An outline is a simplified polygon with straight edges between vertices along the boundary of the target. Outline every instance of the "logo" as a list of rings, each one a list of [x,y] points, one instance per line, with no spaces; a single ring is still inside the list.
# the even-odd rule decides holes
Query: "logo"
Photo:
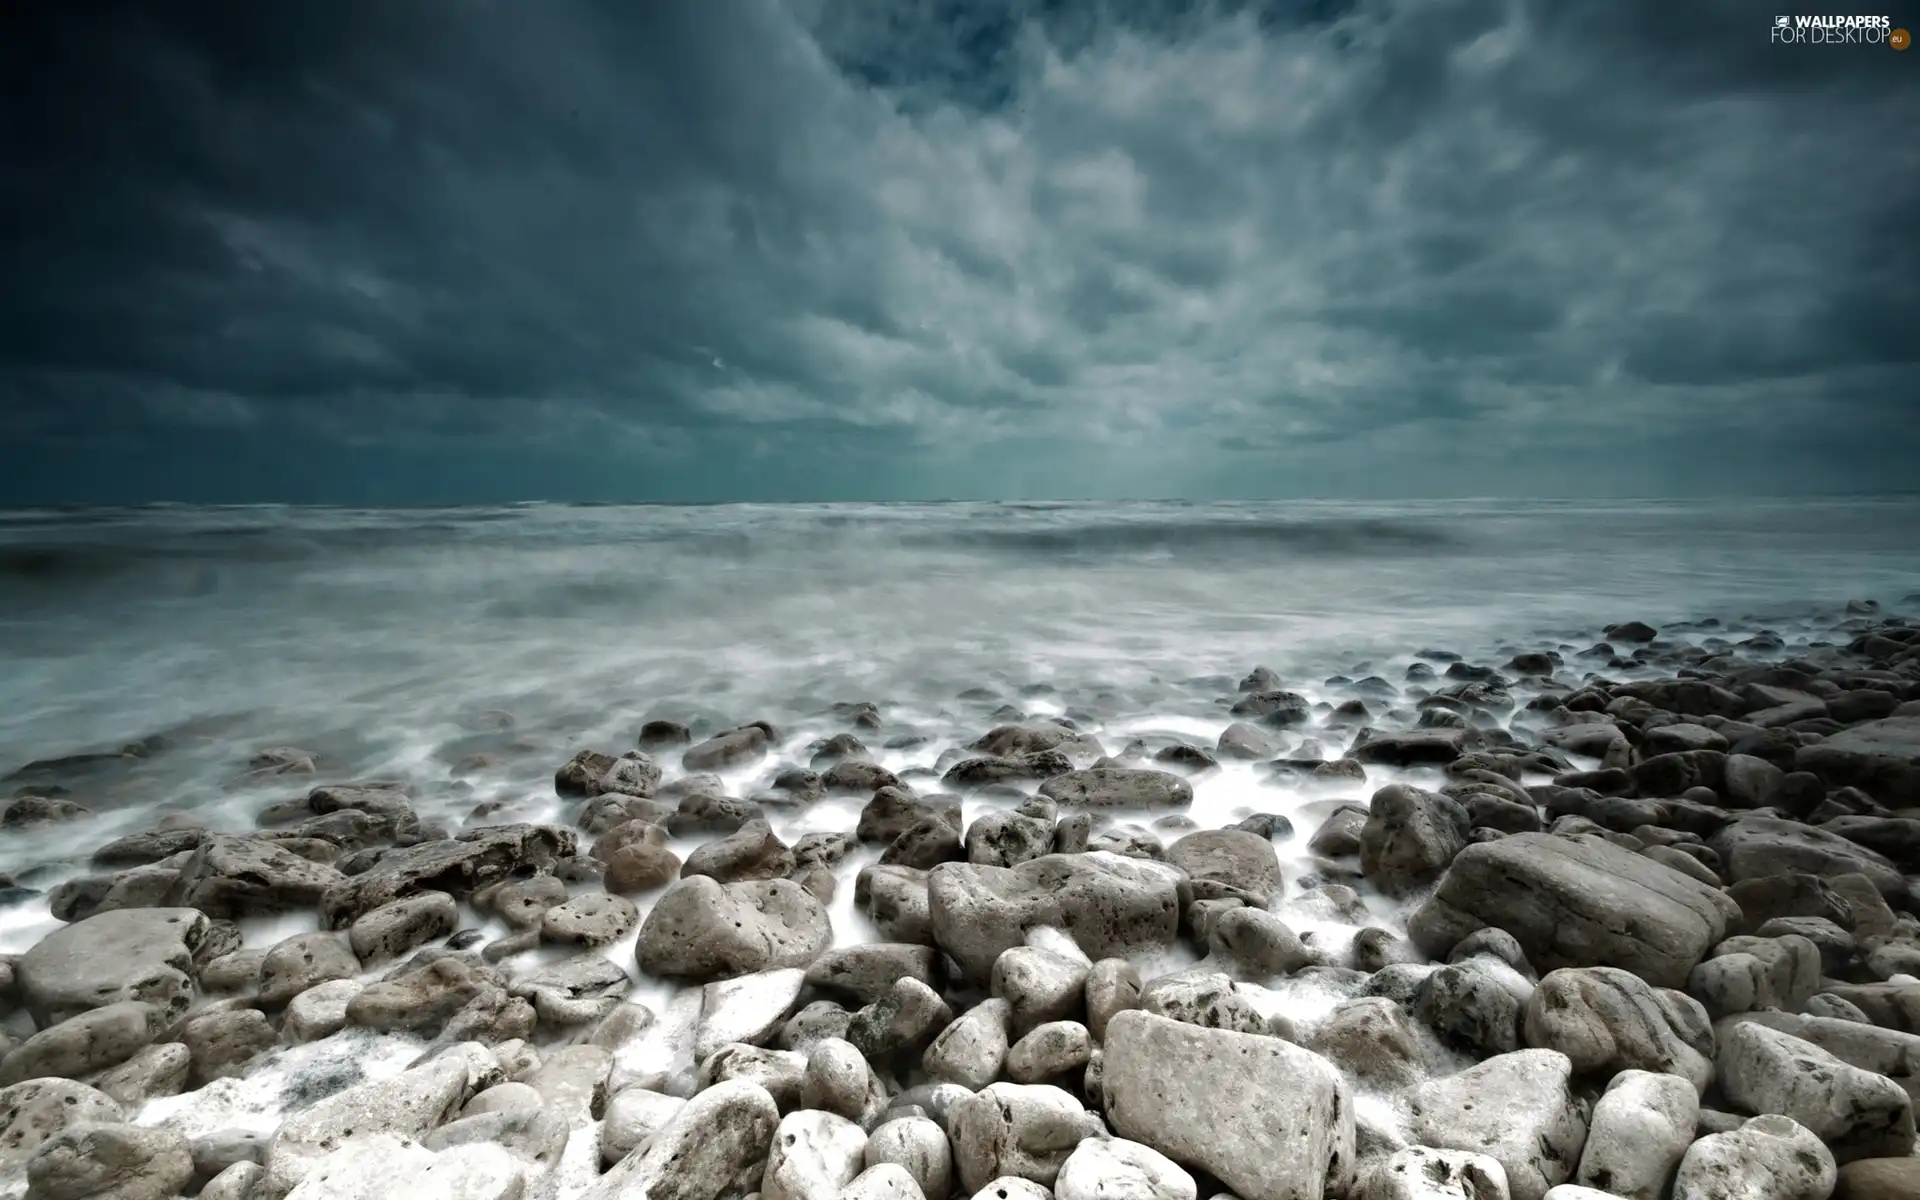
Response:
[[[1818,14],[1810,15],[1775,16],[1769,38],[1773,44],[1816,46],[1872,46],[1887,45],[1902,51],[1910,45],[1911,37],[1906,29],[1894,29],[1889,16],[1875,16]]]

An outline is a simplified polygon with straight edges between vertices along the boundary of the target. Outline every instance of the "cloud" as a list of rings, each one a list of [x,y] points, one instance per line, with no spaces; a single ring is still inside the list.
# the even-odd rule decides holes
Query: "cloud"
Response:
[[[1920,305],[1920,156],[1910,148],[1911,61],[1882,48],[1771,47],[1765,18],[1732,3],[1567,6],[1542,0],[1366,0],[1353,4],[788,0],[349,3],[27,6],[0,54],[32,104],[5,132],[0,357],[1,498],[250,498],[275,491],[257,464],[297,453],[316,466],[286,498],[632,498],[1743,490],[1912,485]]]

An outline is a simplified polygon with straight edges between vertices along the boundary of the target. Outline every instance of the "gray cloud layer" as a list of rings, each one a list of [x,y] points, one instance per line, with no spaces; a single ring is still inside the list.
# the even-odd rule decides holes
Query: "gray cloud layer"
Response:
[[[27,5],[8,12],[0,74],[23,83],[26,119],[6,123],[0,210],[0,500],[184,498],[348,500],[1521,493],[1759,491],[1920,486],[1920,229],[1920,51],[1770,46],[1767,17],[1733,1],[1383,0],[1346,4],[1049,3],[1038,0],[336,1],[280,4]]]

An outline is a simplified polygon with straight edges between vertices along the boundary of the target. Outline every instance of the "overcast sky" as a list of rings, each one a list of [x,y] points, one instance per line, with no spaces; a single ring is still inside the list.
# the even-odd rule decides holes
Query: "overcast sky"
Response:
[[[130,4],[17,1],[0,10],[0,502],[184,500],[402,503],[550,498],[653,500],[1790,492],[1920,488],[1920,49],[1770,46],[1772,12],[1735,0],[1245,0],[1211,5],[1172,0],[298,0]]]

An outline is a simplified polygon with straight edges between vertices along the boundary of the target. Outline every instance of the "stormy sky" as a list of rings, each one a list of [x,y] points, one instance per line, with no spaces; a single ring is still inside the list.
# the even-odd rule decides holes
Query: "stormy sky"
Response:
[[[602,0],[303,0],[124,3],[18,0],[0,9],[0,503],[173,500],[392,503],[584,500],[1670,494],[1915,489],[1920,478],[1920,50],[1769,45],[1772,12],[1732,0]]]

